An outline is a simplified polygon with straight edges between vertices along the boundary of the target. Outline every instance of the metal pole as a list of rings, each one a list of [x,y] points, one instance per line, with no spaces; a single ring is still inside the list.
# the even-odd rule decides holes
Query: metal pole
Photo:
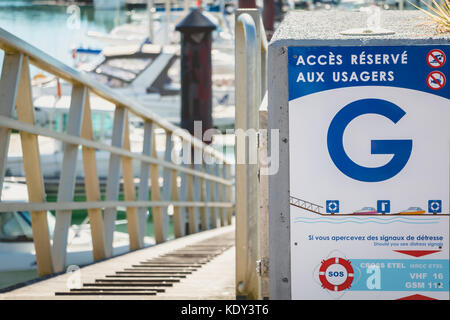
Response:
[[[258,223],[257,219],[258,207],[257,164],[250,161],[256,150],[256,133],[258,126],[258,108],[261,100],[260,71],[260,41],[259,24],[260,18],[256,9],[239,9],[236,13],[235,32],[236,38],[236,74],[240,74],[236,79],[236,121],[235,128],[241,132],[236,134],[236,241],[236,294],[238,298],[256,299],[259,295],[258,281],[256,273]]]
[[[256,4],[256,0],[239,0],[238,3],[239,8],[257,8]]]
[[[164,40],[164,44],[170,44],[170,23],[171,5],[171,0],[166,0],[165,3],[165,23],[164,27],[165,33],[166,36]]]
[[[153,7],[153,0],[147,0],[147,7],[149,22],[149,38],[152,43],[154,43],[154,37],[153,20],[153,15],[152,11]]]

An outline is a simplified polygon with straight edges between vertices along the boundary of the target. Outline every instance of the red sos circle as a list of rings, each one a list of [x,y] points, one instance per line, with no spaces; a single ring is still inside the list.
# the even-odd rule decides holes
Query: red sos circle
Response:
[[[350,261],[342,258],[335,257],[322,261],[319,271],[319,279],[322,285],[322,288],[332,291],[342,291],[350,288],[354,278],[354,271]]]

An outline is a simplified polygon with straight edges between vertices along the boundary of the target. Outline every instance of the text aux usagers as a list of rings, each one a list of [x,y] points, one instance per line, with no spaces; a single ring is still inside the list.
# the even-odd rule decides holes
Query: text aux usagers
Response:
[[[309,83],[316,82],[324,82],[328,80],[335,82],[391,82],[395,80],[395,75],[394,71],[372,70],[374,71],[363,71],[359,72],[353,71],[333,71],[331,78],[325,76],[325,71],[320,72],[316,71],[299,72],[296,82],[305,82]],[[390,54],[383,53],[367,54],[364,51],[359,54],[352,54],[348,56],[350,65],[387,65],[408,64],[407,50],[402,53]],[[301,55],[296,56],[297,59],[296,66],[314,66],[341,65],[345,62],[343,55],[330,52],[328,55],[315,55],[313,54],[305,56]]]

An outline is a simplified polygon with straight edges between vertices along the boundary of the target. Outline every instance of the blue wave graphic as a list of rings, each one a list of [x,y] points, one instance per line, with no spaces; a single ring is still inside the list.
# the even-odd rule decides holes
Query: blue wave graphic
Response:
[[[385,215],[343,215],[336,214],[332,215],[330,214],[326,215],[319,216],[315,215],[311,215],[308,217],[299,216],[295,218],[316,219],[316,220],[325,219],[374,219],[387,220],[397,219],[418,220],[430,219],[437,220],[442,217],[430,215],[411,216],[405,215],[397,215],[393,216]]]
[[[413,217],[399,216],[391,217],[385,216],[381,217],[377,216],[341,216],[336,215],[332,216],[312,217],[296,217],[295,219],[321,220],[329,219],[332,220],[337,220],[335,219],[344,220],[348,219],[365,220],[378,220],[382,221],[391,220],[397,220],[404,219],[402,220],[421,221],[436,221],[440,219],[440,217],[432,217],[428,216],[428,217],[424,216],[420,217]]]
[[[401,218],[393,220],[387,221],[376,221],[376,219],[365,220],[351,219],[324,219],[310,218],[312,219],[304,218],[295,218],[294,223],[318,223],[341,224],[348,223],[365,224],[369,223],[384,224],[400,223],[411,224],[418,224],[422,225],[427,224],[435,224],[439,223],[439,220],[416,220],[410,221],[401,219]]]

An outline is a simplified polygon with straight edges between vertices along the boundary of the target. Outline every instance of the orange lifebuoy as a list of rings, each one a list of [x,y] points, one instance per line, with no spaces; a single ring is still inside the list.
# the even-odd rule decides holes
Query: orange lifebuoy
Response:
[[[350,261],[342,258],[335,257],[331,258],[322,261],[321,266],[319,270],[319,279],[321,283],[323,288],[333,291],[342,291],[346,289],[350,288],[354,278],[354,271]],[[341,284],[337,285],[330,283],[326,277],[326,272],[329,267],[334,264],[338,264],[344,267],[347,273],[347,277],[345,281]]]

